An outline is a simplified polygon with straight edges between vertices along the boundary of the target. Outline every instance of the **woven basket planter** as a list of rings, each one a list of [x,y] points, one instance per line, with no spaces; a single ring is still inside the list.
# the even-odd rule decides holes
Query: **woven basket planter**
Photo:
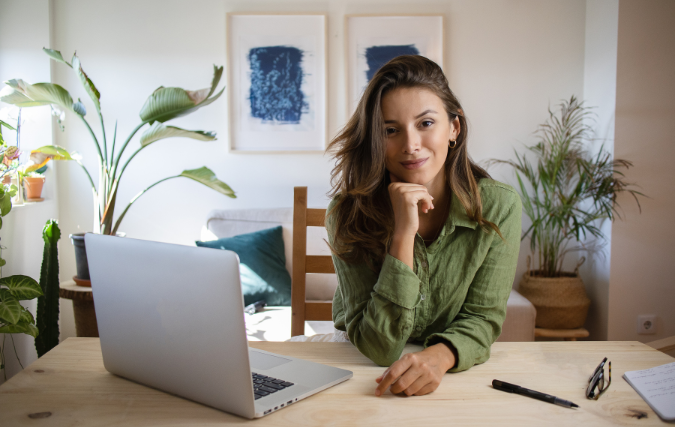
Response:
[[[539,271],[529,271],[524,274],[517,291],[530,301],[536,307],[536,327],[551,329],[575,329],[583,326],[587,317],[590,301],[585,291],[585,287],[580,277],[575,273],[566,273],[561,277],[552,278],[539,276]]]

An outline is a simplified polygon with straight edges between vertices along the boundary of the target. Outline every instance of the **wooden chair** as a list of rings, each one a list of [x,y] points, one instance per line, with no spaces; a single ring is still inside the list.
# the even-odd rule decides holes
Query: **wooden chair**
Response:
[[[307,187],[294,187],[293,225],[292,284],[292,317],[291,336],[304,335],[305,329],[305,321],[332,321],[332,302],[307,302],[305,295],[307,273],[316,273],[331,274],[335,272],[331,256],[307,256],[307,226],[325,227],[325,219],[326,209],[307,209]]]

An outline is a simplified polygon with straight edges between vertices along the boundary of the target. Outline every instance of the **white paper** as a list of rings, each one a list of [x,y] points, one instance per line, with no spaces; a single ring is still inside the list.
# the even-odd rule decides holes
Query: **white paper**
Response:
[[[626,372],[623,377],[640,395],[661,418],[668,421],[675,420],[675,362],[644,370]]]

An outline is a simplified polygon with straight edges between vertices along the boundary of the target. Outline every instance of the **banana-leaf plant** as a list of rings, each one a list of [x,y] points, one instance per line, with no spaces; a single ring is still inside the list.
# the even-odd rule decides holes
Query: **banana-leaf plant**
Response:
[[[588,124],[592,114],[590,108],[585,106],[573,95],[569,101],[565,100],[560,105],[559,114],[549,109],[549,118],[536,132],[539,142],[526,150],[534,156],[534,161],[515,151],[516,160],[490,160],[490,164],[501,163],[514,167],[524,211],[533,224],[522,234],[522,239],[529,237],[537,275],[544,277],[563,277],[563,262],[566,254],[573,250],[600,249],[605,241],[599,224],[605,219],[613,220],[620,216],[618,194],[629,193],[641,207],[637,196],[644,196],[626,181],[623,170],[633,166],[630,161],[614,158],[602,146],[596,154],[591,154],[585,144],[590,141],[591,129]],[[584,247],[582,241],[592,235],[597,241],[589,247]]]
[[[139,113],[141,122],[117,148],[117,124],[109,145],[101,108],[101,95],[92,81],[84,71],[79,58],[74,53],[71,62],[67,62],[59,51],[44,48],[44,52],[54,60],[71,68],[77,76],[92,101],[100,123],[100,132],[98,136],[85,117],[87,111],[80,99],[75,102],[69,92],[58,84],[46,83],[31,84],[19,79],[5,81],[6,85],[0,93],[0,101],[22,107],[49,105],[66,110],[82,120],[89,132],[98,154],[98,188],[94,182],[92,176],[75,153],[70,153],[64,148],[54,145],[45,146],[33,151],[31,157],[33,164],[26,171],[40,168],[50,160],[65,160],[77,162],[84,170],[92,188],[94,199],[94,233],[115,234],[128,210],[139,197],[154,186],[169,179],[181,177],[189,178],[231,198],[236,198],[233,190],[225,183],[217,179],[214,173],[206,167],[184,171],[179,174],[162,179],[143,190],[133,198],[114,222],[113,218],[120,181],[129,164],[140,151],[157,141],[173,137],[182,137],[205,141],[216,140],[215,132],[187,130],[164,124],[169,120],[189,114],[217,100],[224,91],[215,93],[223,72],[223,67],[214,66],[214,75],[210,87],[201,90],[191,91],[180,88],[159,86],[148,98]],[[141,134],[139,147],[122,163],[122,156],[136,134],[147,125],[145,131]]]

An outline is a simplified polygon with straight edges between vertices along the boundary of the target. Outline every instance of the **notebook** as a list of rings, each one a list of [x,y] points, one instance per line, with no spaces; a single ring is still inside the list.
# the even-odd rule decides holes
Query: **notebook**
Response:
[[[638,393],[661,418],[666,421],[671,421],[675,420],[675,362],[644,370],[632,371],[625,372],[623,377]]]
[[[89,266],[104,365],[109,372],[136,382],[247,418],[256,418],[284,408],[352,377],[352,372],[299,359],[248,348],[243,311],[244,306],[239,273],[239,259],[234,252],[217,249],[193,247],[86,233],[85,244]]]

